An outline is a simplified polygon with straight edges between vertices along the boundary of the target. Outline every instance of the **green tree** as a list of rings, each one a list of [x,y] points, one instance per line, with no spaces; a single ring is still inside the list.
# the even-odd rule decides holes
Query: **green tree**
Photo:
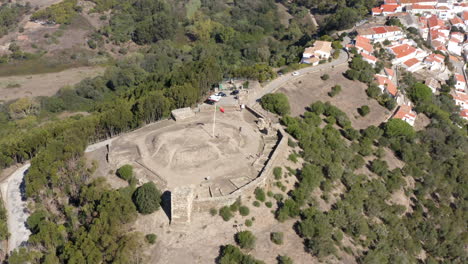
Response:
[[[247,230],[248,231],[242,231],[235,234],[235,240],[238,245],[243,249],[253,249],[255,246],[256,238],[253,234],[253,233]]]
[[[160,208],[161,197],[161,193],[153,182],[148,182],[137,188],[133,196],[133,200],[135,204],[138,211],[143,214],[149,214],[154,212]]]
[[[117,170],[117,176],[124,180],[129,181],[132,179],[133,175],[133,168],[131,165],[127,164],[122,166]]]
[[[415,132],[412,126],[410,125],[406,122],[400,119],[391,119],[385,124],[384,128],[385,134],[389,137],[400,137],[400,136],[408,138],[412,138],[415,136]]]
[[[267,94],[262,97],[260,102],[262,107],[266,110],[275,113],[279,115],[285,115],[290,113],[290,108],[289,101],[286,95],[282,93],[277,93],[273,94]]]

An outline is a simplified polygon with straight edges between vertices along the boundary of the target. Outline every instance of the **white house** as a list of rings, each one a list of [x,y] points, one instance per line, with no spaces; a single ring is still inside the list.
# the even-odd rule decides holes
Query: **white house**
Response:
[[[414,125],[416,118],[416,114],[412,109],[410,105],[401,105],[396,112],[393,117],[393,118],[400,119],[406,122],[412,126],[414,126]]]
[[[356,30],[358,34],[359,35],[368,39],[375,42],[379,42],[383,41],[387,39],[391,41],[399,39],[403,37],[403,33],[399,27],[393,26],[379,26],[381,27],[361,28]]]
[[[449,39],[447,46],[447,50],[451,53],[458,56],[461,56],[462,50],[462,46],[458,43],[460,42],[454,41],[451,39],[450,41]]]
[[[455,89],[460,92],[465,92],[466,86],[466,82],[464,76],[460,74],[455,74],[455,81],[456,79]]]
[[[412,58],[422,59],[423,58],[427,56],[427,52],[424,51],[418,48],[413,47],[407,44],[402,44],[400,45],[392,46],[388,48],[388,50],[391,54],[395,55],[395,59],[392,60],[392,64],[399,64],[404,62]]]
[[[419,59],[413,58],[411,58],[403,63],[402,66],[407,69],[406,70],[410,72],[414,72],[419,70],[423,68],[424,66]]]
[[[366,54],[367,53],[361,53],[361,55],[364,61],[368,62],[369,63],[374,66],[376,65],[374,64],[376,64],[378,60],[375,56]]]
[[[328,59],[331,55],[332,48],[331,46],[331,42],[325,41],[316,41],[312,47],[309,47],[305,49],[303,55],[301,63],[302,62],[303,63],[315,65],[319,64],[320,60],[324,60]]]
[[[465,110],[468,109],[468,95],[465,93],[460,92],[456,92],[452,94],[453,99],[454,98],[456,106],[460,106],[461,110]]]
[[[437,54],[431,54],[425,58],[424,61],[424,62],[430,71],[436,71],[441,70],[444,64],[445,57],[443,55]]]

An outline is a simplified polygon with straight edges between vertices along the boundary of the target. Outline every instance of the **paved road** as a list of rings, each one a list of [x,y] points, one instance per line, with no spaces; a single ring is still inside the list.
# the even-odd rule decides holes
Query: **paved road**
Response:
[[[342,50],[338,59],[334,60],[330,63],[320,64],[316,66],[312,66],[298,70],[299,74],[298,76],[293,76],[292,73],[288,73],[273,80],[266,85],[261,90],[254,93],[249,99],[249,104],[254,105],[257,101],[259,99],[266,94],[274,92],[280,88],[285,84],[290,81],[300,78],[305,74],[317,72],[321,71],[325,71],[337,66],[344,65],[342,64],[347,64],[349,57],[348,53]]]

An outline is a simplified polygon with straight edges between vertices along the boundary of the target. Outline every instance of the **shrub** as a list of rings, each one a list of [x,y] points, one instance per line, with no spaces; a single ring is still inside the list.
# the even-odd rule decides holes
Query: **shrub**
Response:
[[[254,201],[253,204],[253,206],[258,207],[260,207],[260,202],[258,201]]]
[[[136,206],[138,211],[142,214],[149,214],[154,212],[160,208],[161,197],[161,193],[153,182],[148,182],[137,188],[133,195],[133,201]]]
[[[275,194],[274,194],[273,198],[277,201],[282,201],[284,198],[283,194],[279,193]]]
[[[235,202],[229,207],[232,212],[236,212],[238,211],[241,204],[240,198],[239,198],[235,201],[237,202]]]
[[[253,224],[252,220],[248,219],[246,221],[245,219],[245,224],[247,227],[251,227]]]
[[[272,94],[267,94],[262,97],[260,103],[263,109],[279,115],[285,115],[290,113],[290,106],[288,98],[285,94],[281,93],[276,93]]]
[[[246,206],[240,206],[239,208],[239,212],[242,216],[246,216],[249,215],[250,211],[248,207]]]
[[[255,192],[255,196],[258,201],[264,202],[266,198],[264,190],[261,188],[256,188],[254,194]]]
[[[321,79],[325,81],[329,79],[331,77],[327,74],[325,74],[321,76]]]
[[[236,263],[243,264],[264,264],[264,262],[262,261],[257,260],[251,256],[243,253],[236,247],[232,245],[227,245],[222,247],[221,246],[221,250],[219,260],[220,261],[216,263],[225,264],[232,264]]]
[[[256,238],[253,234],[253,233],[247,230],[248,231],[242,231],[235,234],[235,240],[238,245],[243,249],[253,249],[255,245],[256,239]]]
[[[150,244],[154,244],[156,242],[157,236],[155,234],[151,233],[152,234],[147,234],[145,237],[146,241]]]
[[[272,202],[270,201],[266,202],[265,203],[266,207],[271,208],[272,206]]]
[[[288,160],[293,161],[291,162],[297,163],[298,161],[297,155],[295,153],[292,153],[288,156]]]
[[[224,221],[229,221],[233,216],[232,212],[228,206],[226,206],[222,207],[219,211],[219,215],[223,218]]]
[[[290,257],[286,256],[278,256],[277,261],[278,259],[278,264],[294,264],[292,259]]]
[[[218,212],[216,208],[211,208],[210,211],[209,210],[211,216],[213,216],[217,215]]]
[[[270,238],[272,242],[278,245],[284,244],[283,243],[283,236],[284,238],[283,232],[273,232],[270,234]]]
[[[293,139],[289,138],[288,139],[288,146],[292,148],[293,148],[297,147],[297,144]]]
[[[341,91],[342,90],[340,85],[336,85],[334,86],[333,86],[331,90],[328,94],[330,97],[333,97],[340,93]]]
[[[365,105],[364,105],[359,108],[358,109],[358,113],[362,116],[364,117],[365,116],[368,114],[369,114],[370,110],[369,106]]]
[[[118,177],[124,180],[129,181],[133,176],[133,167],[130,165],[126,164],[119,168],[116,173]]]
[[[280,167],[275,167],[273,170],[273,172],[275,180],[277,180],[281,179],[282,173],[282,168]]]

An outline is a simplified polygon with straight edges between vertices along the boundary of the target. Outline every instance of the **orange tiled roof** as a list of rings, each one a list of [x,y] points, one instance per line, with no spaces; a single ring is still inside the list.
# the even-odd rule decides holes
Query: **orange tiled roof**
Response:
[[[406,56],[410,54],[415,52],[416,50],[415,48],[407,44],[404,44],[394,47],[391,48],[394,53],[395,53],[396,58],[401,58]]]
[[[412,110],[411,106],[407,105],[401,105],[398,109],[393,118],[402,119],[406,117],[407,118],[415,119],[416,117],[416,115]]]
[[[419,60],[415,58],[412,58],[408,60],[403,63],[408,67],[411,67],[420,62]]]

